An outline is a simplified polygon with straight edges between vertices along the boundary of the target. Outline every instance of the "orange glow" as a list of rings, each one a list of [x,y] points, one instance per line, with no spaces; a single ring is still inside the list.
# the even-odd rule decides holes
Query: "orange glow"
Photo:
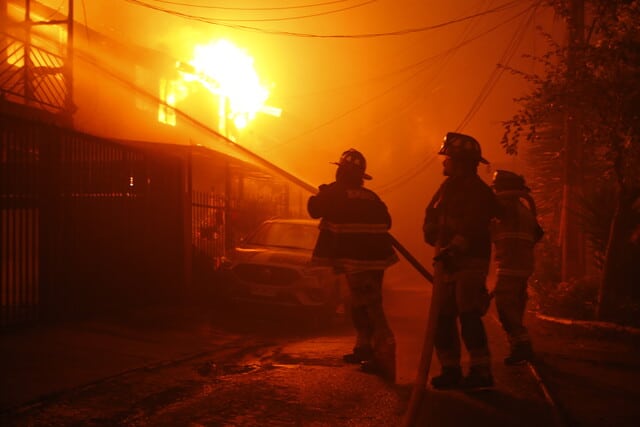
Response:
[[[160,96],[163,101],[170,106],[174,106],[188,95],[190,83],[199,83],[218,99],[212,102],[212,111],[217,111],[218,119],[218,131],[228,137],[228,123],[233,123],[236,129],[241,130],[247,126],[259,111],[276,116],[280,115],[280,110],[274,107],[264,105],[269,96],[269,91],[260,82],[259,77],[253,65],[253,58],[227,40],[220,40],[206,45],[196,45],[194,49],[194,57],[187,63],[178,63],[177,67],[182,79],[169,84],[164,84],[160,89]],[[161,104],[159,111],[158,120],[164,123],[175,124],[168,118],[169,108]]]
[[[176,116],[174,107],[175,107],[180,89],[173,81],[167,81],[163,79],[160,82],[160,97],[165,103],[159,105],[158,114],[158,121],[172,126],[176,126]]]
[[[249,119],[253,118],[264,104],[269,95],[269,91],[260,84],[258,76],[253,65],[253,59],[243,51],[227,41],[222,40],[212,44],[196,46],[194,59],[190,63],[201,78],[218,85],[212,89],[229,100],[229,107],[232,120],[236,114],[247,114]]]
[[[67,32],[65,26],[61,25],[42,25],[40,26],[32,26],[29,31],[29,42],[35,47],[46,51],[55,55],[61,55],[65,53],[66,46]],[[22,45],[8,51],[7,58],[8,63],[17,67],[24,67],[25,47]],[[25,9],[23,5],[7,4],[7,15],[10,21],[15,22],[20,22],[25,20]],[[34,22],[47,22],[49,19],[31,10],[29,14],[30,20]],[[41,57],[33,54],[29,56],[33,64],[40,65]],[[62,60],[57,58],[48,58],[56,62],[54,64],[46,64],[50,66],[62,66]]]

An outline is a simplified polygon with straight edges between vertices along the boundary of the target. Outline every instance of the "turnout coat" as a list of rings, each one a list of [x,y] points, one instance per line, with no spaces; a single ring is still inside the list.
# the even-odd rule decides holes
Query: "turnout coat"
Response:
[[[311,218],[321,218],[319,236],[313,254],[312,262],[321,265],[331,265],[339,272],[353,272],[367,270],[379,270],[384,269],[397,262],[398,258],[392,246],[391,238],[388,232],[391,226],[391,219],[387,207],[377,194],[365,187],[350,187],[337,182],[320,186],[318,194],[310,197],[307,206]]]

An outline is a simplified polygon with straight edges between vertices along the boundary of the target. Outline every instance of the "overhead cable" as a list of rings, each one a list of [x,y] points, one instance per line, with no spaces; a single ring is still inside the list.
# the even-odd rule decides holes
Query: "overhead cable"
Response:
[[[184,18],[197,20],[213,24],[224,25],[221,23],[232,22],[271,22],[295,20],[301,19],[318,17],[337,13],[367,5],[379,1],[377,0],[366,0],[356,4],[336,9],[310,14],[294,16],[273,18],[211,18],[187,14],[173,10],[170,10],[154,6],[138,0],[124,0],[131,3],[135,3],[156,10],[175,15]]]
[[[445,56],[476,39],[491,32],[531,10],[532,6],[505,20],[482,33],[472,38],[470,38],[447,50],[421,60],[404,68],[407,70],[414,68],[418,68],[418,70],[400,82],[368,99],[364,102],[318,125],[280,143],[278,146],[284,145],[327,126],[347,116],[352,113],[381,98],[414,78],[423,71],[428,61],[438,57]]]
[[[408,182],[416,176],[423,172],[429,165],[435,161],[437,157],[437,153],[432,153],[425,158],[417,165],[413,168],[409,174],[404,174],[401,178],[403,179],[396,179],[380,187],[376,190],[380,195],[388,193],[395,189],[403,184]]]
[[[353,0],[335,0],[318,3],[316,3],[292,6],[268,7],[231,7],[219,6],[204,4],[198,4],[166,0],[150,0],[159,3],[169,4],[171,5],[207,9],[225,10],[234,11],[262,11],[285,10],[319,7],[336,4],[348,2]]]
[[[395,190],[400,187],[409,182],[415,177],[428,168],[438,155],[432,153],[409,169],[405,169],[402,173],[389,181],[383,184],[375,190],[381,194],[385,194]],[[451,61],[458,49],[450,49],[445,56],[441,65],[431,83],[443,72],[447,64]],[[469,35],[477,21],[474,20],[469,22],[459,39],[458,46],[462,45],[471,39]],[[414,105],[423,103],[425,98],[420,99],[421,103],[418,103],[419,98],[416,96],[413,101],[409,103],[407,107],[397,111],[397,114],[403,113],[406,110],[413,109]],[[426,86],[426,84],[421,88],[423,92]]]
[[[534,17],[538,6],[534,6],[529,16],[524,19],[524,24],[518,27],[506,48],[497,66],[493,71],[479,93],[469,110],[456,129],[456,131],[461,131],[471,120],[489,96],[500,79],[505,69],[515,54],[523,39]]]
[[[457,52],[461,48],[475,41],[513,21],[531,10],[534,6],[530,6],[505,20],[472,37],[465,37],[458,43],[450,48],[433,55],[422,58],[415,62],[375,76],[354,84],[346,84],[308,92],[287,96],[286,98],[302,97],[316,95],[350,88],[363,85],[371,81],[380,80],[392,76],[401,74],[414,68],[419,67],[428,62],[448,57],[452,54]]]
[[[401,36],[435,30],[483,16],[503,11],[513,7],[522,2],[528,0],[511,0],[503,4],[483,12],[431,25],[421,27],[411,28],[387,32],[352,34],[316,34],[274,30],[244,25],[225,23],[219,20],[170,10],[144,2],[140,0],[124,0],[127,2],[140,6],[182,18],[234,29],[273,35],[310,38],[358,39],[397,36]]]

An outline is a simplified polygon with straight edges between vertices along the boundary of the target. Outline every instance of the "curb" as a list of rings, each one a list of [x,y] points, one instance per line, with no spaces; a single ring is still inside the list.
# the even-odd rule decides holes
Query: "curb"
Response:
[[[626,333],[632,335],[640,335],[640,328],[619,325],[611,322],[593,321],[588,321],[560,318],[540,314],[536,313],[535,316],[539,319],[551,322],[567,325],[578,326],[588,328],[604,329],[610,331]]]

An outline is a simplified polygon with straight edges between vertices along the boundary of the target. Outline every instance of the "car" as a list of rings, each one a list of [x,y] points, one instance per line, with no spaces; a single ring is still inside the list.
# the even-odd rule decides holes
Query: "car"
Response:
[[[312,254],[319,232],[319,221],[310,219],[269,219],[260,224],[257,229],[242,240],[222,266],[227,287],[227,293],[231,300],[238,303],[259,304],[264,306],[301,308],[306,311],[321,314],[332,315],[343,312],[348,293],[345,275],[335,273],[331,267],[311,265]]]

